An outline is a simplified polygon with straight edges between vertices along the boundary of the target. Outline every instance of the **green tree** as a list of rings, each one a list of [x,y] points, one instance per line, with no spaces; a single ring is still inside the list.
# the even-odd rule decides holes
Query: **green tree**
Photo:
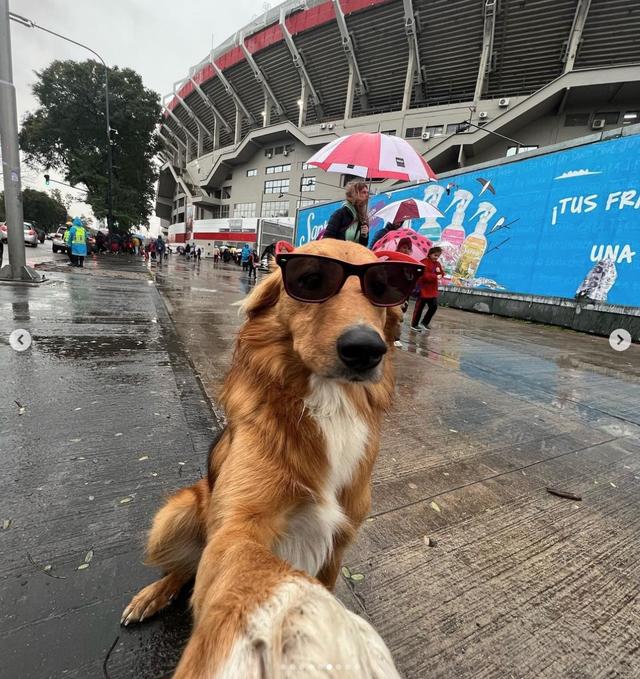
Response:
[[[99,220],[107,215],[107,149],[105,109],[104,66],[92,60],[83,62],[55,61],[42,71],[36,72],[37,80],[32,89],[39,103],[39,108],[25,116],[20,134],[20,144],[29,164],[54,168],[63,173],[67,182],[73,185],[82,183],[89,189],[86,200]],[[109,68],[110,112],[111,127],[118,131],[112,135],[113,161],[113,214],[122,232],[140,224],[147,224],[153,208],[156,173],[153,160],[159,148],[158,139],[154,129],[160,115],[159,95],[143,86],[141,77],[131,69]]]
[[[22,194],[23,200],[23,211],[25,221],[33,222],[37,226],[43,229],[47,232],[55,230],[59,226],[64,224],[67,218],[67,210],[64,204],[60,201],[58,196],[50,196],[46,193],[32,189],[25,189]],[[5,217],[4,200],[4,193],[0,193],[0,220],[4,221]]]

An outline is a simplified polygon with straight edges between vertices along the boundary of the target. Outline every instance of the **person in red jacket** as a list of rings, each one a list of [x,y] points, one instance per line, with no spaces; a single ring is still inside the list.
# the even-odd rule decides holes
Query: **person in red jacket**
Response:
[[[427,258],[421,262],[426,266],[424,272],[418,282],[419,292],[419,296],[416,302],[412,319],[411,329],[415,331],[421,332],[423,328],[428,329],[431,321],[438,307],[438,282],[444,275],[444,271],[438,260],[442,252],[440,247],[435,246],[429,250]],[[420,321],[425,306],[428,306],[428,310],[421,324]]]

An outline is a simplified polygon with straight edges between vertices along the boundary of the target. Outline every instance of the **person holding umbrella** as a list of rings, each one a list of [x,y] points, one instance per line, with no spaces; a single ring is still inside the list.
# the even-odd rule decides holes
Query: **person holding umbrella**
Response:
[[[346,187],[346,199],[342,206],[331,215],[326,229],[322,237],[352,241],[367,246],[369,234],[368,213],[368,206],[369,190],[366,182],[354,180],[348,183]]]

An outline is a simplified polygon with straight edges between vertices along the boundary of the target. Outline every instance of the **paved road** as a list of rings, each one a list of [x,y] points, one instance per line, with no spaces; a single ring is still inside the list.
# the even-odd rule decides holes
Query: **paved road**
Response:
[[[46,241],[35,248],[27,246],[25,249],[27,264],[31,266],[45,262],[54,261],[64,262],[66,257],[65,255],[57,253],[55,254],[52,252],[51,241],[45,240]],[[10,263],[8,246],[5,243],[3,265]]]
[[[345,561],[351,569],[365,574],[363,583],[340,582],[339,593],[346,604],[369,618],[388,643],[406,679],[444,678],[573,677],[639,677],[640,621],[637,604],[640,587],[640,345],[618,354],[605,339],[562,329],[441,308],[428,335],[403,331],[404,350],[396,353],[398,383],[396,404],[385,423],[381,453],[373,478],[373,510]],[[175,257],[157,278],[170,306],[174,322],[212,401],[230,364],[234,339],[238,324],[237,303],[253,285],[235,268],[215,269],[209,260],[193,266]],[[546,485],[582,495],[580,503],[547,494]],[[437,547],[425,546],[425,537],[437,541]]]

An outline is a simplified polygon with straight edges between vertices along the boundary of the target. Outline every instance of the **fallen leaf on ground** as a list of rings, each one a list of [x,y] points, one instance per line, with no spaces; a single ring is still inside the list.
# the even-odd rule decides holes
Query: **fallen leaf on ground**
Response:
[[[92,559],[94,554],[94,551],[95,550],[91,549],[86,553],[84,560],[85,563],[90,563]]]
[[[615,484],[612,482],[610,482],[610,484],[613,488],[617,488],[616,484]]]
[[[349,578],[351,576],[351,572],[349,568],[347,566],[343,566],[341,570],[342,570],[342,573],[345,578]]]
[[[139,458],[137,459],[140,461],[148,460],[149,458],[149,456],[145,455],[146,456],[142,456]]]
[[[77,568],[77,570],[83,570],[89,568],[89,563],[81,563]]]
[[[3,527],[2,525],[3,530],[5,530],[9,529],[12,523],[12,519],[7,519],[3,521]]]
[[[121,432],[119,432],[115,434],[115,437],[119,437],[123,435]]]
[[[363,581],[365,578],[364,574],[360,573],[352,573],[350,577],[350,581],[356,582]]]
[[[441,512],[441,508],[439,506],[435,501],[432,501],[430,504],[431,508],[435,510],[435,511],[439,513]]]
[[[409,488],[413,489],[417,489],[418,488],[417,484],[413,483],[408,483]]]
[[[120,504],[125,504],[131,502],[133,498],[131,497],[125,497],[120,500]]]
[[[425,545],[429,547],[433,547],[437,546],[437,542],[435,539],[428,536],[424,536],[423,541]]]

